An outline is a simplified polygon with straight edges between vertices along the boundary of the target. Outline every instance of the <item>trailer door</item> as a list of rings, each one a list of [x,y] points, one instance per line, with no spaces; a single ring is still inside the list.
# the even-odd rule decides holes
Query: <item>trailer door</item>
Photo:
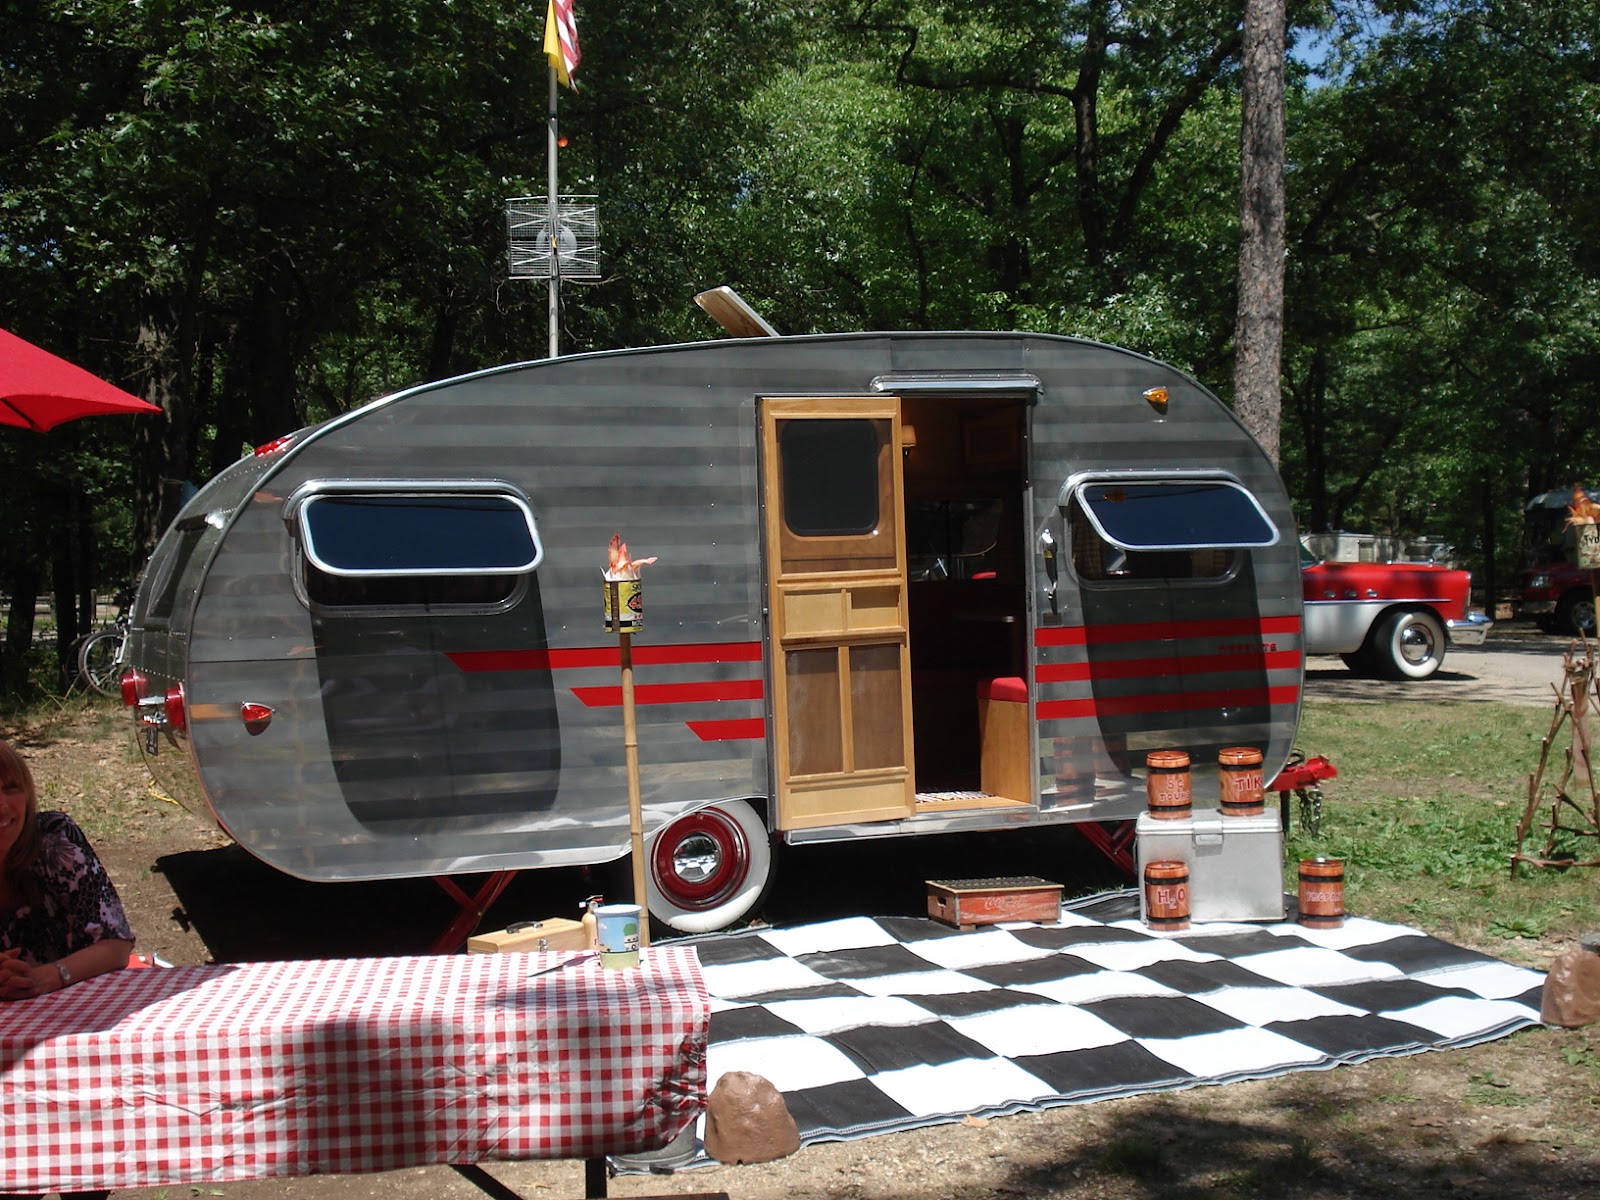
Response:
[[[901,423],[898,397],[769,399],[762,403],[765,528],[774,745],[773,764],[780,828],[789,829],[904,818],[914,810],[907,599],[901,480]]]

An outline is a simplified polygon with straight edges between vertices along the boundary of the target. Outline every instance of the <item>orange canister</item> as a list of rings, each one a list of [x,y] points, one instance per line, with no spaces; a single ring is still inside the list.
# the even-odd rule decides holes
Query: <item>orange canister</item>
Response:
[[[1150,928],[1160,931],[1175,931],[1187,929],[1190,925],[1189,864],[1180,860],[1161,860],[1148,863],[1144,870],[1145,922]]]
[[[1298,876],[1298,923],[1311,928],[1329,929],[1341,927],[1344,919],[1344,865],[1342,860],[1322,857],[1300,860]]]
[[[1190,771],[1190,757],[1186,752],[1175,750],[1150,751],[1146,756],[1147,778],[1147,803],[1150,816],[1161,819],[1185,819],[1192,815],[1192,789]]]
[[[1219,771],[1220,809],[1223,816],[1258,816],[1264,812],[1262,754],[1259,749],[1248,747],[1234,747],[1221,750],[1218,757]]]

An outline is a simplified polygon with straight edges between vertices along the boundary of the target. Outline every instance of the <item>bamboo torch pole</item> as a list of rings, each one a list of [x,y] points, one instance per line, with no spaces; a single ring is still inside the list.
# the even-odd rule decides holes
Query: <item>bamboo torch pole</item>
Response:
[[[646,882],[636,719],[635,715],[631,634],[619,622],[619,643],[624,732],[624,745],[629,808],[629,824],[632,858],[632,878],[634,901],[640,909],[639,942],[641,948],[648,945],[648,904]],[[620,614],[618,581],[608,585],[612,590],[612,611]]]

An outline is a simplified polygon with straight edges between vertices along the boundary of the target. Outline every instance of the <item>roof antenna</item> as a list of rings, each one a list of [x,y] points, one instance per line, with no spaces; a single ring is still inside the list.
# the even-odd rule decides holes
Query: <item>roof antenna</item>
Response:
[[[731,288],[724,285],[698,293],[694,298],[696,303],[734,337],[775,337],[781,335]]]

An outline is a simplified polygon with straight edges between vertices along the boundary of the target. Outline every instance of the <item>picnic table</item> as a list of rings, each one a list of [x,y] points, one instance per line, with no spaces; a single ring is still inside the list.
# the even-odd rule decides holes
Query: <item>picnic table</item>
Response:
[[[605,970],[592,955],[561,953],[428,956],[281,962],[126,970],[98,977],[36,999],[0,1005],[0,1193],[127,1188],[329,1173],[376,1172],[429,1164],[467,1165],[525,1159],[597,1159],[661,1148],[704,1109],[709,1002],[693,948],[647,947],[638,969]]]

